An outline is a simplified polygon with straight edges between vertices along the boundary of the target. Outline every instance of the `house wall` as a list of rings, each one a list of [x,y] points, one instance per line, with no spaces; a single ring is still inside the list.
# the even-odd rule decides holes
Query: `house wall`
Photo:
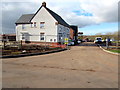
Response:
[[[74,31],[74,40],[77,41],[78,37],[78,27],[73,25],[71,26],[70,26]]]
[[[70,30],[70,39],[72,39],[73,41],[74,37],[74,31],[71,27]]]
[[[22,40],[22,33],[25,33],[26,39],[28,41],[41,42],[64,42],[64,38],[69,38],[69,34],[70,32],[69,28],[64,26],[60,24],[56,24],[57,22],[51,15],[43,6],[40,10],[35,16],[32,20],[31,22],[34,22],[32,23],[36,22],[36,27],[34,27],[34,24],[24,24],[24,29],[22,29],[22,25],[20,24],[16,26],[16,38],[17,42],[18,40]],[[40,33],[44,33],[45,35],[45,40],[43,41],[40,40]],[[40,22],[45,22],[45,24],[43,28],[40,28]],[[59,39],[60,35],[60,33],[62,34],[61,39]],[[52,38],[52,41],[51,40]]]
[[[70,30],[69,28],[64,26],[60,24],[58,24],[57,28],[58,38],[58,42],[64,42],[65,38],[69,38],[70,32],[69,34]],[[60,35],[60,34],[62,34],[61,38],[62,37],[63,38],[59,39]]]
[[[39,26],[37,29],[38,31],[39,29],[38,33],[40,34],[41,33],[45,33],[45,34],[46,38],[45,36],[46,42],[54,42],[54,40],[55,38],[57,43],[57,25],[55,23],[57,22],[51,15],[43,6],[41,9],[33,19],[31,22],[37,22],[37,26]],[[45,27],[41,29],[40,30],[40,22],[45,22]],[[52,41],[49,40],[53,39],[52,40]]]
[[[49,15],[49,13],[43,6],[40,10],[35,16],[32,20],[31,22],[34,22],[32,23],[36,22],[36,26],[35,28],[33,23],[31,28],[31,24],[25,24],[24,27],[26,28],[22,29],[22,25],[17,25],[16,28],[16,35],[17,35],[16,39],[18,40],[22,40],[22,32],[28,33],[29,39],[28,37],[29,41],[35,41],[39,42],[37,41],[44,42],[51,42],[50,40],[51,38],[53,43],[55,38],[56,40],[55,42],[57,42],[57,26],[55,23],[57,22],[51,15],[50,13]],[[40,40],[40,33],[44,33],[45,35],[45,40],[43,41]],[[40,28],[40,22],[45,22],[44,27],[42,28]]]

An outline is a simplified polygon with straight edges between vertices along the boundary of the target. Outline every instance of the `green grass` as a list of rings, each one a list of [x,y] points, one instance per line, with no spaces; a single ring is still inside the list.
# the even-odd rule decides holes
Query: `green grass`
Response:
[[[109,50],[109,51],[117,53],[120,53],[120,50]]]
[[[112,41],[112,43],[120,43],[120,41]]]

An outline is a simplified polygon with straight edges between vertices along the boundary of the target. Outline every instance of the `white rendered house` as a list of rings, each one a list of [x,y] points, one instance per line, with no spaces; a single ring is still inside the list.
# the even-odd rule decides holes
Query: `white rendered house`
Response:
[[[43,2],[41,7],[39,9],[35,14],[29,14],[23,15],[17,20],[15,24],[16,24],[16,40],[18,41],[22,40],[23,41],[37,42],[52,42],[57,43],[62,42],[64,43],[65,38],[69,38],[70,30],[70,26],[57,14],[48,8],[47,9],[46,4],[47,3]]]

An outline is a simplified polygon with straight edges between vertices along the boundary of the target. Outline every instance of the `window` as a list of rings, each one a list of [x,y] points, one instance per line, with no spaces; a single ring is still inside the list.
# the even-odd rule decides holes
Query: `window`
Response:
[[[63,40],[62,39],[62,33],[59,33],[59,41]]]
[[[22,29],[25,29],[25,25],[23,23],[22,25]]]
[[[34,27],[38,27],[36,25],[36,22],[34,22]]]
[[[56,42],[56,39],[54,39],[54,42]]]
[[[68,39],[70,35],[68,33],[67,35]]]
[[[31,29],[33,27],[33,23],[31,23]]]
[[[62,29],[62,27],[59,27],[60,32]]]
[[[45,38],[44,34],[45,33],[40,33],[40,40],[44,40],[44,36]]]
[[[40,28],[43,28],[45,26],[45,22],[40,22]]]
[[[22,40],[25,39],[25,34],[22,34]]]
[[[49,40],[52,42],[52,39]]]

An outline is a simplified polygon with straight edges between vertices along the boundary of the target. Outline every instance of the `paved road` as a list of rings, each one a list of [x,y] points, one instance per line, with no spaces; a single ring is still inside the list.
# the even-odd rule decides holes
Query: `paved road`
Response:
[[[33,56],[20,58],[8,59],[3,59],[3,87],[6,88],[10,87],[13,88],[117,88],[118,86],[118,56],[107,53],[103,51],[98,47],[93,44],[89,43],[85,43],[80,46],[74,46],[69,50],[52,54],[44,55]]]

